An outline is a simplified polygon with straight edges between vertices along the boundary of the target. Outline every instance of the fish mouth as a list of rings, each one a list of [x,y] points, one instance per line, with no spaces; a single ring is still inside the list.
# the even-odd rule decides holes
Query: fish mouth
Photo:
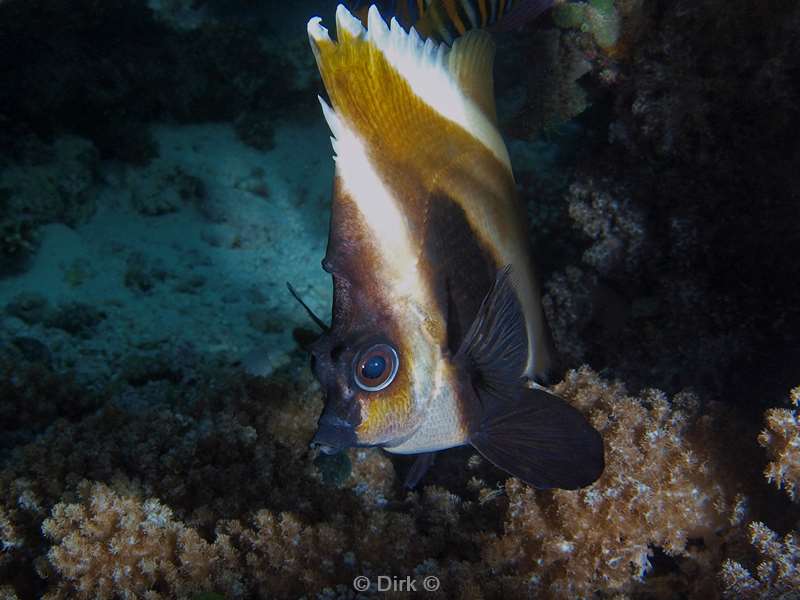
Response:
[[[347,448],[357,445],[357,438],[353,425],[341,418],[326,411],[320,418],[318,424],[318,428],[310,443],[310,447],[328,455],[336,454]]]

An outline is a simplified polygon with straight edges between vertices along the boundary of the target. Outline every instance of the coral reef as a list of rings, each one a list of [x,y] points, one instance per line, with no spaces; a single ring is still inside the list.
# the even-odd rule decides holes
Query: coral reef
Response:
[[[5,307],[5,312],[29,324],[38,323],[44,321],[48,313],[49,308],[47,298],[38,293],[25,292],[16,295]]]
[[[35,151],[31,149],[18,160],[10,161],[0,172],[0,188],[5,191],[0,207],[0,219],[23,218],[35,224],[61,222],[73,226],[86,220],[95,210],[94,189],[98,159],[96,150],[91,142],[77,136],[61,136],[51,144],[37,144]]]
[[[800,236],[792,225],[799,218],[793,192],[799,186],[795,144],[780,142],[785,133],[799,127],[800,107],[791,74],[797,67],[798,38],[789,32],[800,23],[800,10],[791,3],[777,3],[773,12],[755,9],[751,2],[641,3],[637,18],[632,3],[617,3],[625,28],[636,21],[638,40],[613,66],[618,75],[613,82],[603,80],[604,61],[583,51],[593,68],[581,81],[592,107],[578,119],[585,132],[578,137],[562,195],[526,196],[534,214],[539,206],[548,215],[560,204],[560,226],[534,232],[538,248],[558,248],[555,254],[540,254],[544,275],[545,302],[556,345],[567,368],[586,361],[599,369],[606,369],[636,389],[652,385],[673,393],[688,386],[745,407],[755,397],[777,399],[797,360],[796,332],[800,330],[800,298],[793,282],[797,268],[791,258],[800,250]],[[758,383],[765,380],[777,382],[765,395]],[[571,30],[562,32],[561,43],[569,43]]]
[[[585,183],[575,183],[569,188],[568,197],[569,204],[568,211],[571,218],[593,242],[592,246],[585,251],[582,258],[582,262],[592,267],[603,277],[618,271],[634,272],[643,253],[642,247],[648,237],[642,212],[620,193],[612,194],[605,190],[599,189],[590,181]]]
[[[589,104],[584,90],[577,81],[591,71],[591,65],[584,54],[565,41],[558,29],[549,29],[537,32],[534,36],[524,39],[511,38],[501,49],[498,76],[499,84],[511,89],[517,97],[512,100],[501,94],[497,103],[504,109],[499,112],[506,120],[504,126],[514,137],[532,137],[539,134],[542,130],[551,131],[585,110]],[[531,57],[529,68],[522,74],[523,82],[519,84],[521,74],[512,65],[518,65],[520,53]],[[503,57],[509,62],[504,64]]]
[[[0,456],[9,449],[27,442],[58,419],[77,420],[97,409],[106,398],[103,393],[86,389],[71,376],[58,373],[52,368],[50,351],[44,343],[34,338],[18,338],[11,339],[8,346],[0,348],[0,447]]]
[[[177,166],[155,161],[147,167],[128,174],[128,184],[131,189],[131,203],[134,209],[141,214],[148,216],[157,216],[175,212],[185,205],[202,202],[207,193],[203,181],[198,177],[185,172]]]
[[[34,142],[18,160],[8,160],[0,155],[0,239],[0,277],[18,273],[25,270],[39,246],[38,226],[46,223],[62,222],[72,226],[84,221],[95,211],[94,185],[97,154],[92,144],[84,139],[72,136],[64,136],[50,145]]]
[[[60,306],[51,313],[45,322],[47,326],[60,329],[71,335],[86,338],[90,337],[99,323],[106,319],[107,315],[103,311],[84,303],[74,302]]]
[[[390,460],[378,450],[353,449],[342,459],[313,461],[306,446],[322,403],[304,368],[264,380],[205,366],[205,374],[117,387],[101,410],[71,423],[62,420],[36,440],[16,448],[0,473],[0,528],[4,546],[0,574],[23,573],[15,593],[27,598],[34,589],[50,598],[187,597],[211,591],[232,599],[256,596],[292,597],[304,593],[348,589],[355,575],[437,575],[447,598],[477,587],[487,598],[526,595],[557,598],[636,592],[646,583],[651,592],[661,581],[696,598],[717,592],[727,543],[738,535],[749,512],[747,499],[752,491],[739,474],[750,465],[748,446],[734,460],[726,449],[742,436],[717,405],[705,406],[687,392],[670,399],[655,389],[630,397],[622,384],[606,381],[586,367],[572,372],[553,389],[585,412],[603,433],[607,448],[607,470],[595,485],[580,491],[537,492],[512,479],[499,489],[488,483],[497,472],[477,457],[470,461],[473,477],[460,496],[437,484],[404,495]],[[189,396],[186,377],[193,379]]]
[[[29,219],[5,219],[0,222],[0,276],[7,276],[24,270],[37,250],[39,245],[38,237],[35,225]]]
[[[631,592],[635,583],[655,575],[651,561],[656,549],[677,560],[683,574],[704,572],[703,576],[679,584],[694,594],[714,589],[713,574],[706,570],[719,562],[723,543],[730,529],[741,521],[745,498],[733,464],[725,457],[726,435],[718,431],[721,421],[718,406],[704,413],[696,397],[684,393],[670,400],[661,392],[649,390],[639,399],[628,396],[623,386],[605,382],[587,368],[572,372],[553,389],[591,416],[592,424],[602,432],[606,446],[607,468],[597,484],[578,492],[554,491],[543,500],[542,494],[515,482],[506,485],[509,501],[504,536],[492,541],[484,551],[486,560],[497,573],[523,572],[528,587],[543,597],[586,597],[602,589],[605,593]]]
[[[140,252],[133,252],[127,257],[126,262],[127,267],[124,276],[124,285],[131,290],[142,293],[150,293],[156,285],[159,285],[174,275],[168,271],[161,260],[157,258],[153,259]]]
[[[794,598],[800,588],[800,535],[795,521],[795,529],[787,533],[782,537],[763,522],[755,521],[748,524],[747,537],[755,552],[755,556],[748,561],[756,566],[752,571],[737,560],[728,559],[723,563],[720,575],[726,596],[731,598],[754,599]],[[798,499],[797,487],[800,473],[800,454],[798,450],[800,433],[796,410],[774,408],[766,411],[765,416],[767,427],[758,437],[759,444],[767,449],[768,456],[772,460],[764,471],[765,479],[779,487],[783,487],[786,493],[795,503]],[[796,408],[800,402],[800,386],[791,389],[790,397],[792,403]]]

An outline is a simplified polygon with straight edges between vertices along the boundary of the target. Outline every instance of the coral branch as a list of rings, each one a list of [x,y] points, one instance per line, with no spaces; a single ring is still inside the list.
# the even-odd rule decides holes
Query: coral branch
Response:
[[[771,461],[765,469],[764,474],[768,481],[775,484],[778,489],[782,487],[793,501],[800,501],[800,418],[797,408],[800,403],[800,385],[790,392],[791,401],[795,409],[772,408],[766,411],[765,418],[767,428],[762,431],[758,438],[759,443],[766,448]]]
[[[732,560],[726,560],[723,565],[721,574],[726,596],[743,600],[759,599],[788,598],[794,597],[800,587],[800,539],[797,532],[790,532],[781,539],[778,535],[761,522],[753,522],[748,526],[750,541],[758,553],[760,560],[754,577],[742,564]]]

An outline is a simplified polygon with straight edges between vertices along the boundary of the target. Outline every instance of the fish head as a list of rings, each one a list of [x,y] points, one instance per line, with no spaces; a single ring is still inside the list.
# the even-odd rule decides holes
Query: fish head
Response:
[[[331,328],[310,346],[313,371],[325,394],[325,404],[312,445],[328,455],[352,446],[385,446],[396,445],[411,436],[420,425],[426,407],[435,390],[436,378],[432,376],[441,362],[441,353],[432,341],[429,319],[424,312],[410,305],[388,308],[376,286],[356,286],[334,274],[334,307]]]

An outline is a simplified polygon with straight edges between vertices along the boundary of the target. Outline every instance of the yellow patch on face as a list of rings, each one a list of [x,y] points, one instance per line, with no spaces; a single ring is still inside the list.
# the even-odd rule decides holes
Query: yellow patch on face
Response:
[[[409,374],[413,366],[410,352],[404,351],[399,353],[401,364],[394,381],[384,389],[376,392],[361,392],[359,400],[361,407],[361,422],[356,430],[358,441],[365,444],[380,444],[394,439],[405,434],[409,428],[415,426],[412,386]]]

